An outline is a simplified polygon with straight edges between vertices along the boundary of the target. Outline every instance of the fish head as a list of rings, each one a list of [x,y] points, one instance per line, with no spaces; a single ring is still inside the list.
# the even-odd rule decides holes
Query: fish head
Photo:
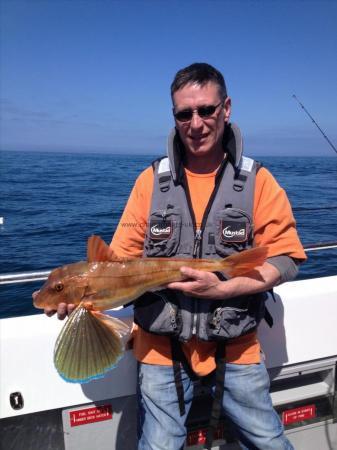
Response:
[[[76,305],[80,303],[88,286],[87,267],[87,263],[82,262],[56,268],[51,272],[47,280],[40,290],[34,293],[33,294],[33,303],[36,308],[46,308],[57,309],[58,303],[74,304]]]

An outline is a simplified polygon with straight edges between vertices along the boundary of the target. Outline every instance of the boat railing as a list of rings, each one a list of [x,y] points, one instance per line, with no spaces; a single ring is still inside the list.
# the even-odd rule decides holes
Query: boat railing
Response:
[[[25,283],[39,281],[43,281],[47,279],[51,271],[52,270],[48,270],[44,271],[28,272],[12,273],[0,275],[0,285],[9,284]]]
[[[48,277],[51,271],[52,270],[47,270],[43,271],[36,271],[16,273],[0,274],[0,285],[11,284],[24,283],[40,281],[45,281]],[[337,249],[337,241],[333,242],[323,242],[308,244],[304,245],[305,252],[309,252],[330,249]]]

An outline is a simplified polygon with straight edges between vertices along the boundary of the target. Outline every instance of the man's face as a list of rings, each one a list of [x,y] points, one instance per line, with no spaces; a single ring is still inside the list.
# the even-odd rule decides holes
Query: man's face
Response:
[[[173,97],[174,109],[174,113],[186,110],[194,110],[191,120],[184,122],[175,119],[176,127],[178,131],[186,150],[190,156],[203,157],[212,152],[220,151],[225,124],[229,120],[231,103],[229,96],[223,103],[219,91],[219,87],[214,82],[210,82],[203,86],[195,84],[189,84],[174,93]],[[200,107],[219,105],[211,116],[206,118],[201,118],[195,110]]]

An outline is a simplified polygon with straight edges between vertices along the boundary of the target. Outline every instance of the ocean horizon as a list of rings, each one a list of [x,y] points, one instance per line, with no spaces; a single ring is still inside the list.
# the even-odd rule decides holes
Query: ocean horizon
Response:
[[[4,148],[0,149],[0,152],[19,153],[46,153],[65,154],[88,155],[109,155],[126,157],[135,155],[140,156],[152,156],[156,157],[165,156],[166,148],[164,145],[162,150],[157,152],[141,150],[139,151],[128,151],[122,150],[100,149],[84,150],[80,148],[78,149],[10,149]],[[273,152],[253,152],[244,150],[244,155],[255,159],[268,157],[277,158],[297,157],[300,158],[336,158],[337,154],[332,152],[327,154],[323,153],[318,155],[314,154],[304,154],[293,152],[288,150],[286,154],[276,154]]]

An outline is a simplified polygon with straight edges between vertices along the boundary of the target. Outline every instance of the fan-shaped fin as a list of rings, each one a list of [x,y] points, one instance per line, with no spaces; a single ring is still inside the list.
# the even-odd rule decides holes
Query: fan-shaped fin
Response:
[[[66,323],[62,329],[55,346],[54,355],[54,364],[61,377],[67,381],[72,382],[85,383],[95,379],[103,377],[106,372],[115,367],[120,358],[122,357],[124,349],[122,338],[129,330],[129,327],[119,320],[113,317],[107,316],[101,313],[91,311],[80,305],[69,317]]]

